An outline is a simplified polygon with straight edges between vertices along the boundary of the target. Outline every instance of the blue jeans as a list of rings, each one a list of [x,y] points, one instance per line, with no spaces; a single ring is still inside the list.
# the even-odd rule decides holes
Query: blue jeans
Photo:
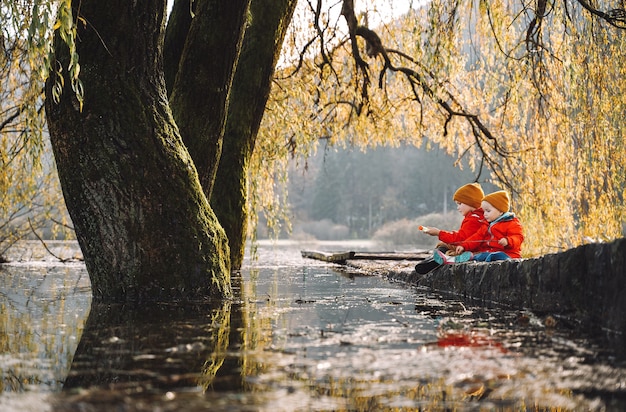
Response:
[[[499,251],[497,252],[484,252],[478,253],[473,256],[472,260],[477,261],[482,261],[487,262],[503,260],[509,260],[510,258],[506,253]]]

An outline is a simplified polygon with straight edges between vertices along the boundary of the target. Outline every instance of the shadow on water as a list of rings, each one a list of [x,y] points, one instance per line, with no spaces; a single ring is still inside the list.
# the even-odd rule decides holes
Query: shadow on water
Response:
[[[235,300],[197,304],[156,304],[137,306],[91,304],[88,276],[82,264],[38,264],[31,261],[0,266],[1,297],[0,336],[2,389],[0,401],[1,411],[277,411],[547,410],[623,410],[626,405],[626,368],[606,349],[581,336],[573,336],[568,328],[546,327],[544,320],[529,312],[475,307],[428,292],[394,284],[378,277],[349,274],[330,264],[300,259],[298,247],[265,247],[259,248],[259,260],[248,260],[244,271],[234,279]]]

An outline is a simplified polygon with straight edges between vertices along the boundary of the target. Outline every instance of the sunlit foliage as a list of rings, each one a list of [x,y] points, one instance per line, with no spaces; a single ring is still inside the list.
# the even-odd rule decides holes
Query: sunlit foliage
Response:
[[[600,2],[593,14],[577,3],[461,1],[436,0],[375,26],[369,23],[380,14],[374,9],[360,9],[354,37],[358,47],[356,56],[340,9],[326,13],[331,3],[304,5],[296,19],[262,127],[257,161],[266,172],[283,170],[284,155],[288,153],[306,164],[306,155],[323,144],[364,148],[384,144],[439,145],[452,155],[466,159],[479,180],[489,179],[513,193],[512,209],[524,222],[526,235],[525,256],[557,251],[593,240],[609,240],[621,235],[626,218],[624,173],[625,157],[623,129],[626,113],[625,40],[617,2]],[[272,163],[265,153],[276,153],[280,161]],[[271,192],[274,188],[266,185],[264,191]],[[378,1],[378,10],[385,10]]]
[[[0,29],[0,258],[11,244],[28,235],[38,232],[45,226],[54,231],[66,228],[63,224],[64,208],[51,154],[46,147],[46,130],[43,106],[43,82],[52,68],[49,58],[51,34],[55,19],[58,2],[42,1],[16,1],[2,0],[0,4],[0,18],[3,23]],[[57,23],[57,28],[71,26],[71,19],[63,24]],[[49,219],[52,215],[60,225],[51,223]],[[68,7],[69,2],[63,2],[60,8]],[[67,16],[60,12],[59,17],[67,20]],[[77,60],[74,70],[78,75]]]
[[[287,224],[286,193],[278,183],[286,179],[289,156],[306,168],[306,157],[322,145],[362,148],[404,143],[427,147],[440,146],[469,165],[483,182],[487,177],[513,193],[513,211],[521,217],[527,234],[526,256],[560,250],[591,240],[610,240],[622,234],[625,219],[624,144],[625,93],[624,36],[626,13],[621,1],[586,2],[439,0],[427,2],[387,0],[347,1],[339,2],[302,1],[294,18],[256,148],[250,188],[255,210],[265,210],[267,218],[276,225]],[[48,168],[41,166],[44,126],[40,96],[44,78],[68,70],[79,106],[82,101],[79,58],[74,47],[76,25],[87,23],[71,17],[70,0],[0,0],[1,27],[0,174],[0,248],[26,232],[13,230],[25,211],[45,204],[36,188],[57,185]],[[58,67],[48,59],[53,28],[69,46],[70,67]]]
[[[516,191],[515,207],[524,221],[530,251],[537,253],[551,252],[583,243],[588,239],[607,240],[620,236],[626,216],[623,202],[625,153],[623,142],[623,128],[626,111],[624,96],[624,56],[626,52],[623,31],[593,17],[579,6],[546,10],[540,27],[531,32],[529,21],[536,17],[531,9],[517,16],[513,7],[498,7],[496,3],[473,11],[478,33],[472,37],[484,48],[482,61],[477,62],[471,73],[483,83],[481,96],[492,113],[491,125],[500,126],[501,141],[515,154],[509,161],[511,165],[511,188]]]

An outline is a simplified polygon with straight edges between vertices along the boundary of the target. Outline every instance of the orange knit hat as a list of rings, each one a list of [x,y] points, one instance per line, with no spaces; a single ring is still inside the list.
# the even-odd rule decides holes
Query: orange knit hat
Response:
[[[508,193],[504,190],[500,190],[489,194],[485,196],[482,200],[487,202],[500,211],[504,213],[509,211],[510,205],[510,198]]]
[[[484,193],[479,183],[471,183],[463,186],[458,189],[453,196],[453,200],[458,202],[463,203],[475,208],[479,208],[482,200],[484,196]]]

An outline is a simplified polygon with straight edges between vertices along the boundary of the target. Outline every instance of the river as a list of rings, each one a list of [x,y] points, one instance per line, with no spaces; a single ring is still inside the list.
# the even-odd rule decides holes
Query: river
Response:
[[[247,257],[241,274],[233,279],[237,298],[226,302],[195,304],[156,304],[130,308],[119,305],[92,305],[89,278],[82,261],[59,262],[33,243],[15,249],[11,263],[0,265],[0,337],[0,411],[393,411],[442,410],[626,410],[626,363],[593,339],[573,334],[570,328],[546,325],[544,319],[525,311],[476,307],[379,277],[353,274],[335,265],[302,258],[300,249],[343,250],[373,247],[363,243],[312,244],[260,242],[256,258]],[[48,247],[58,256],[80,256],[74,245],[55,242]]]

